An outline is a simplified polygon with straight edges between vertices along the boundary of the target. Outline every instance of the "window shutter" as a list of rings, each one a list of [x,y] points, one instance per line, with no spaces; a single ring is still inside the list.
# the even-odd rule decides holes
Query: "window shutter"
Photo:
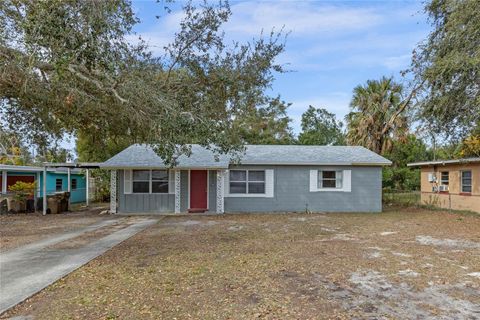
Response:
[[[131,194],[132,192],[132,170],[124,170],[124,194]]]
[[[269,198],[273,198],[274,196],[274,170],[272,169],[269,169],[265,170],[265,196]]]
[[[343,191],[346,192],[351,192],[351,170],[343,170]]]
[[[310,186],[309,188],[310,192],[314,192],[318,190],[318,170],[310,170]]]
[[[170,194],[174,194],[175,192],[175,170],[168,170],[169,174],[168,173],[169,179],[168,187],[169,193]]]

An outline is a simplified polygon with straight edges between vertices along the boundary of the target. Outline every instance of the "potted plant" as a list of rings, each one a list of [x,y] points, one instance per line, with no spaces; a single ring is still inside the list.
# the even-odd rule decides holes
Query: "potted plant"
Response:
[[[28,198],[34,194],[36,187],[36,183],[34,182],[30,183],[26,182],[18,181],[13,185],[9,187],[9,191],[13,192],[14,202],[11,207],[12,210],[16,212],[26,212],[26,202]]]

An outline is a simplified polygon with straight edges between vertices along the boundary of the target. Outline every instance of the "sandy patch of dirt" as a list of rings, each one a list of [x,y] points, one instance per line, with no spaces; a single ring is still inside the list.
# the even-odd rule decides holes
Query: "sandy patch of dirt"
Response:
[[[434,238],[430,236],[425,236],[421,235],[416,237],[416,241],[423,245],[430,245],[442,247],[453,248],[480,249],[480,243],[475,242],[466,240],[448,239],[440,239]]]

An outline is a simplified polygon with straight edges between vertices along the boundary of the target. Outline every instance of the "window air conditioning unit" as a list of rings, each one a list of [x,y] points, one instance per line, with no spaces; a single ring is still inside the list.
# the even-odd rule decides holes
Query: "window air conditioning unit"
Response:
[[[436,177],[434,173],[428,173],[428,182],[436,182]]]
[[[438,187],[438,191],[441,192],[447,192],[449,190],[447,185],[441,185]]]

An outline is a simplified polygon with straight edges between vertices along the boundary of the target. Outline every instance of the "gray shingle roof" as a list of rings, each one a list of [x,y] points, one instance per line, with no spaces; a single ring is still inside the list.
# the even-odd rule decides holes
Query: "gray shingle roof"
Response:
[[[365,148],[357,146],[314,146],[292,145],[247,145],[245,154],[241,155],[241,164],[260,165],[369,165],[379,166],[392,164],[391,162],[383,157]],[[156,154],[152,148],[146,145],[135,144],[127,148],[102,164],[101,167],[106,168],[165,168],[167,167],[160,157]],[[222,169],[227,168],[231,162],[230,156],[224,155],[217,156],[210,150],[198,145],[192,145],[192,153],[189,157],[185,155],[180,156],[178,160],[177,168],[203,168]]]

